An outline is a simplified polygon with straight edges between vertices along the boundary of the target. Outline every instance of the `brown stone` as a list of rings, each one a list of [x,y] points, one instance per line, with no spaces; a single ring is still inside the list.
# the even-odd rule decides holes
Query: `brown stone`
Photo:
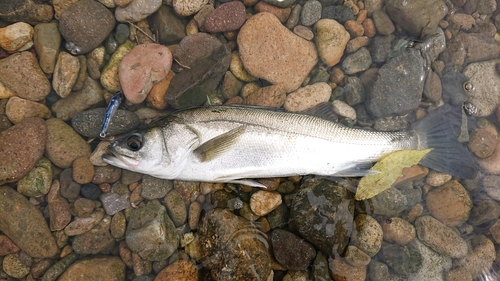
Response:
[[[432,215],[442,223],[450,227],[457,226],[468,220],[469,214],[472,207],[472,202],[466,190],[459,182],[452,180],[443,185],[432,190],[427,193],[426,200],[427,208]]]
[[[184,260],[177,260],[158,273],[154,281],[198,281],[198,270],[196,265],[191,262]]]

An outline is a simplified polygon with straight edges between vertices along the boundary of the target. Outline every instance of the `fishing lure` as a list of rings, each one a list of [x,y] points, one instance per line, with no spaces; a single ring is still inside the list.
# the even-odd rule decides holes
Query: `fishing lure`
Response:
[[[110,101],[106,110],[104,119],[100,133],[100,138],[105,138],[106,136],[106,132],[109,126],[111,119],[115,114],[122,101],[124,96],[122,91],[117,91],[113,96]]]

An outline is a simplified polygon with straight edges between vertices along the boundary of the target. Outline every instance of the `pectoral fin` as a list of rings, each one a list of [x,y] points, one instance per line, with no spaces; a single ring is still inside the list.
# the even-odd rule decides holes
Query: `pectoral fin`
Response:
[[[246,128],[245,126],[240,126],[223,134],[213,138],[207,141],[194,150],[195,155],[197,155],[201,162],[209,161],[218,157],[223,154],[234,146],[238,141],[244,132]]]
[[[370,175],[379,174],[380,172],[376,170],[370,170],[371,166],[372,167],[371,163],[367,164],[360,164],[353,166],[348,167],[345,169],[333,174],[333,176],[340,177],[362,177],[368,175]]]

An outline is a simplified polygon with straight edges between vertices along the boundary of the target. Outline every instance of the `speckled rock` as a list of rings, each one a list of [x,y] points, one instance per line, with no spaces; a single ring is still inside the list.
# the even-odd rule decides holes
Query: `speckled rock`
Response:
[[[383,233],[382,228],[376,220],[370,216],[361,214],[354,219],[355,227],[353,230],[352,237],[352,243],[360,249],[371,257],[372,257],[380,250],[382,243],[383,237]]]
[[[262,216],[266,215],[278,207],[282,202],[281,194],[277,192],[262,190],[260,190],[254,193],[253,193],[250,199],[250,207],[253,212],[258,216]]]
[[[386,11],[390,18],[406,30],[412,35],[420,38],[433,33],[436,31],[439,23],[448,12],[447,6],[440,0],[428,0],[409,3],[402,0],[391,0],[386,3]]]
[[[500,101],[500,94],[498,94],[500,90],[500,77],[495,67],[500,61],[500,60],[492,60],[488,61],[480,62],[470,64],[463,70],[463,74],[469,78],[469,82],[473,85],[472,89],[466,92],[469,98],[469,100],[477,109],[476,116],[484,117],[492,114]]]
[[[294,34],[281,24],[277,18],[269,13],[259,13],[250,18],[243,26],[238,35],[237,42],[239,49],[241,59],[246,70],[253,76],[265,79],[274,84],[278,84],[282,83],[286,85],[286,92],[290,92],[296,90],[307,76],[317,61],[317,54],[313,43],[301,38]],[[276,44],[289,46],[286,50],[275,48]]]
[[[100,81],[103,87],[107,90],[111,92],[115,92],[121,89],[120,79],[118,71],[119,71],[120,64],[124,56],[134,47],[134,43],[128,40],[126,42],[119,46],[117,50],[113,54],[107,64],[101,72]]]
[[[371,257],[355,246],[351,245],[346,248],[345,257],[344,257],[347,262],[351,265],[355,267],[360,267],[368,265],[371,261]]]
[[[388,15],[382,10],[378,10],[373,12],[372,17],[373,17],[373,21],[376,27],[379,34],[383,35],[387,35],[391,34],[395,31],[395,27]]]
[[[431,170],[427,176],[426,181],[427,185],[428,184],[431,186],[436,187],[440,186],[444,184],[452,179],[452,176],[448,174],[441,172],[432,170],[432,172]]]
[[[37,258],[48,258],[52,257],[57,253],[58,249],[54,239],[41,212],[23,196],[8,186],[2,186],[0,189],[0,201],[3,202],[0,206],[0,230],[11,239],[18,246],[25,252],[32,257]]]
[[[73,221],[72,220],[64,230],[64,233],[69,236],[74,236],[82,234],[89,231],[101,222],[104,216],[104,212],[102,208],[98,208],[91,213],[90,216],[82,218],[83,217],[75,217]]]
[[[83,156],[75,159],[72,164],[72,176],[73,180],[79,184],[86,184],[91,182],[94,176],[94,167],[90,161],[88,156]]]
[[[49,81],[40,68],[35,56],[33,53],[25,51],[25,52],[16,53],[4,59],[0,60],[0,82],[15,93],[18,97],[34,101],[38,101],[44,99],[49,94],[51,86]]]
[[[183,225],[186,221],[187,217],[187,211],[186,206],[179,192],[175,190],[172,190],[166,194],[163,200],[169,216],[176,227]]]
[[[293,32],[297,35],[305,39],[310,41],[311,40],[314,38],[314,34],[310,28],[300,25],[298,25],[293,28]]]
[[[245,100],[245,104],[252,105],[272,107],[278,108],[282,106],[285,102],[286,98],[286,87],[282,84],[276,84],[278,85],[273,85],[261,88],[256,91],[251,93],[247,96]]]
[[[355,18],[354,14],[352,9],[344,5],[332,5],[328,6],[324,6],[322,10],[322,19],[332,19],[342,24],[349,20],[354,20]]]
[[[354,108],[353,108],[348,104],[340,100],[334,100],[332,103],[332,108],[334,113],[340,116],[348,118],[352,120],[356,120],[356,112]]]
[[[0,4],[0,16],[4,21],[15,22],[22,21],[34,25],[44,22],[49,22],[53,18],[54,14],[53,8],[50,4],[40,3],[35,1],[17,0],[11,1],[2,1]]]
[[[30,172],[37,162],[41,159],[44,152],[47,136],[47,128],[42,118],[29,118],[20,123],[5,130],[0,133],[0,160],[0,183],[17,181]]]
[[[495,151],[498,141],[498,134],[496,134],[496,131],[491,131],[486,128],[481,128],[479,129],[475,128],[470,135],[470,139],[468,145],[469,149],[479,158],[486,158],[492,155]]]
[[[390,216],[396,216],[408,207],[408,201],[405,195],[400,191],[393,187],[389,189],[367,200],[367,201],[364,205],[367,211],[376,214]]]
[[[73,47],[68,50],[74,54],[85,54],[97,47],[104,41],[114,27],[115,23],[115,20],[111,12],[103,5],[96,1],[90,0],[81,0],[68,7],[61,15],[59,22],[59,29],[66,42],[73,44]]]
[[[52,169],[50,161],[46,158],[42,158],[27,175],[20,179],[17,184],[17,191],[22,194],[28,197],[39,197],[45,195],[49,192],[52,182]]]
[[[490,270],[495,259],[495,248],[493,242],[483,235],[474,236],[471,240],[471,244],[472,248],[468,255],[457,261],[457,265],[465,268],[469,272],[470,272],[473,278],[477,278],[486,272]]]
[[[271,234],[271,240],[274,256],[279,263],[290,270],[305,270],[311,263],[316,254],[313,246],[307,242],[290,232],[280,229],[274,229]],[[292,248],[291,245],[295,245]]]
[[[11,122],[15,124],[19,124],[24,120],[31,117],[38,117],[47,119],[51,117],[51,113],[49,109],[44,104],[24,99],[15,96],[8,99],[5,109],[5,113]]]
[[[257,13],[263,13],[265,12],[270,13],[276,16],[281,23],[285,23],[289,17],[291,10],[290,8],[281,8],[274,5],[269,4],[263,1],[259,1],[254,7],[254,11]]]
[[[194,14],[198,12],[204,5],[208,4],[208,0],[190,0],[192,1],[186,0],[174,0],[172,3],[175,12],[181,16],[189,16]]]
[[[18,254],[9,254],[3,258],[2,264],[2,268],[5,273],[10,276],[16,278],[20,279],[26,277],[30,272],[30,268],[20,260],[20,258]]]
[[[121,173],[122,169],[109,165],[105,166],[103,166],[95,167],[95,171],[94,176],[92,183],[96,184],[109,183],[113,183],[119,180]]]
[[[342,68],[345,73],[349,75],[355,74],[364,71],[368,69],[372,63],[371,55],[367,48],[362,48],[346,57],[342,63]]]
[[[242,26],[246,19],[245,11],[245,7],[242,2],[238,1],[232,1],[221,5],[207,15],[204,23],[204,27],[207,32],[225,32],[235,30]]]
[[[19,252],[21,250],[20,249],[10,238],[5,235],[0,235],[0,255],[3,256],[10,254]]]
[[[90,146],[68,125],[61,120],[56,118],[47,120],[47,140],[45,154],[50,161],[61,168],[66,168],[70,167],[73,161],[80,156],[90,156]]]
[[[94,257],[77,261],[67,268],[61,276],[56,280],[63,281],[78,281],[97,280],[120,281],[125,280],[125,264],[121,261],[119,257],[109,256],[105,256],[103,257]]]
[[[319,20],[321,19],[322,6],[320,1],[312,0],[313,1],[308,1],[304,4],[300,14],[300,21],[302,25],[306,26],[310,26],[314,24]]]
[[[115,239],[111,235],[109,229],[111,222],[111,217],[106,215],[105,215],[101,221],[89,231],[75,236],[72,242],[72,247],[75,252],[82,255],[92,254],[94,255],[99,253],[104,254],[108,253],[114,247]]]
[[[105,115],[106,108],[95,108],[80,113],[73,117],[72,122],[72,127],[81,135],[92,138],[95,137],[99,137],[100,132]],[[128,132],[134,129],[138,126],[140,121],[138,116],[134,113],[126,110],[121,110],[119,109],[111,120],[106,134],[110,136],[119,135]]]
[[[79,198],[72,204],[75,215],[82,218],[89,217],[94,210],[96,205],[92,200],[85,198]]]
[[[80,67],[80,63],[77,57],[71,55],[64,51],[59,53],[53,76],[52,85],[56,92],[61,98],[65,98],[70,94],[71,90],[77,79]]]
[[[328,268],[333,279],[336,280],[361,281],[366,279],[366,266],[353,266],[350,264],[343,258],[339,256],[338,258],[329,258],[328,263]]]
[[[451,227],[459,225],[466,221],[469,217],[469,213],[472,207],[472,202],[467,192],[463,186],[456,181],[452,180],[442,186],[433,189],[427,193],[426,200],[427,209],[428,209],[430,213],[442,223]]]
[[[391,243],[396,243],[402,245],[406,244],[413,240],[416,236],[416,232],[414,226],[407,221],[398,217],[392,217],[388,218],[381,223],[382,231],[383,229],[383,237],[384,241]]]
[[[154,281],[172,281],[176,280],[181,281],[198,281],[198,269],[196,265],[189,261],[185,260],[177,260],[159,272],[157,276],[155,277]]]
[[[348,41],[349,41],[350,37],[349,33],[345,29],[340,23],[334,20],[330,19],[322,19],[315,24],[314,27],[315,40],[318,51],[319,57],[326,65],[330,67],[336,65],[340,60],[343,54]]]
[[[319,82],[314,84],[299,88],[299,89],[287,95],[284,105],[284,107],[287,111],[294,112],[302,111],[315,106],[323,102],[327,102],[330,98],[332,90],[328,84],[324,82]]]
[[[26,23],[22,22],[17,22],[0,29],[0,47],[9,52],[19,51],[23,51],[29,49],[33,44],[33,38],[34,30],[32,26]]]
[[[149,1],[143,0],[132,0],[128,5],[124,6],[120,6],[115,9],[115,17],[117,21],[122,22],[138,22],[146,18],[150,15],[157,11],[160,7],[163,1],[159,0]]]
[[[233,51],[231,54],[230,70],[235,77],[242,81],[247,82],[251,82],[256,80],[258,79],[254,77],[248,73],[244,67],[242,62],[238,51]]]
[[[58,180],[53,180],[49,193],[47,195],[47,200],[49,213],[50,227],[51,231],[58,231],[64,229],[68,224],[71,220],[72,216],[70,206],[68,202],[65,198],[61,196],[60,191],[60,184]]]
[[[457,258],[461,258],[467,255],[468,250],[467,243],[452,229],[446,226],[431,216],[421,216],[415,222],[416,232],[420,241],[438,253],[448,257]]]

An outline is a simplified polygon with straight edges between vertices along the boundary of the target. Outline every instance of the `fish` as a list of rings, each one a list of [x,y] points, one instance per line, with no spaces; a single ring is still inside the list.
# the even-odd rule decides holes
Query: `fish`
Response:
[[[102,155],[103,160],[110,165],[164,179],[191,181],[231,183],[243,184],[258,187],[266,187],[254,179],[303,175],[312,175],[338,177],[358,177],[377,172],[369,170],[372,163],[391,152],[402,150],[417,150],[433,148],[420,162],[424,166],[464,178],[472,178],[477,170],[472,157],[465,146],[456,140],[459,132],[461,116],[451,109],[436,109],[406,130],[395,132],[382,132],[347,127],[331,120],[331,103],[318,105],[317,112],[322,114],[309,114],[295,113],[244,106],[209,106],[178,111],[160,120],[141,130],[135,131],[113,142],[108,148],[111,153]],[[324,115],[328,118],[317,117]]]
[[[123,100],[124,96],[122,91],[117,91],[110,100],[110,101],[106,110],[105,115],[100,133],[100,137],[102,138],[106,138],[107,132],[110,122],[112,118],[115,114]]]

